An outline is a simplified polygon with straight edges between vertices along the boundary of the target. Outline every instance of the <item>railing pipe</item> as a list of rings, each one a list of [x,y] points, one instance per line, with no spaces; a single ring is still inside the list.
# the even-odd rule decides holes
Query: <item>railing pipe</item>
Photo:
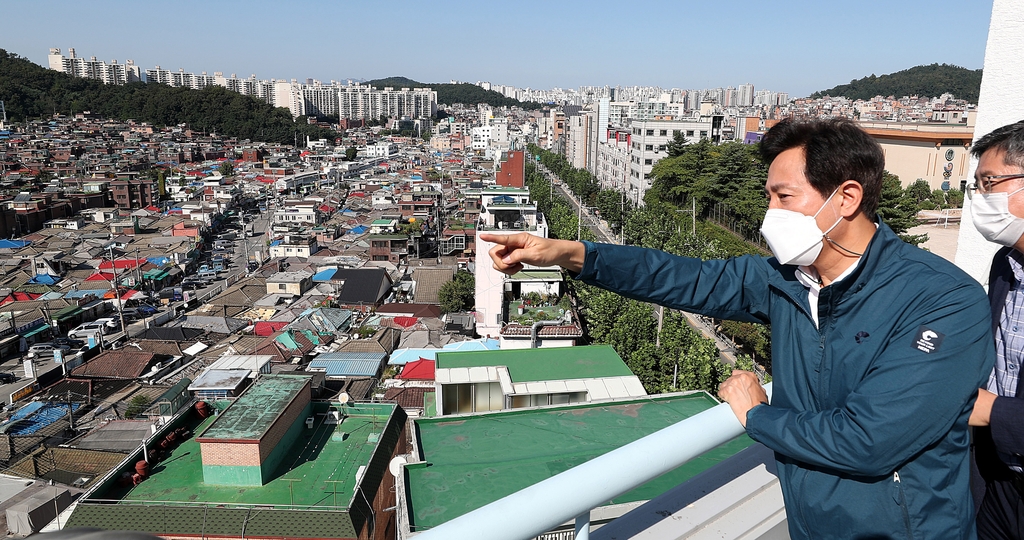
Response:
[[[575,527],[574,540],[589,540],[590,524],[590,512],[588,512],[583,515],[577,516],[575,520]]]
[[[714,407],[505,497],[417,535],[416,540],[442,540],[487,538],[491,540],[523,540],[535,537],[576,518],[585,516],[593,509],[666,473],[744,433],[744,429],[726,402]],[[770,383],[764,386],[770,398],[772,389]]]

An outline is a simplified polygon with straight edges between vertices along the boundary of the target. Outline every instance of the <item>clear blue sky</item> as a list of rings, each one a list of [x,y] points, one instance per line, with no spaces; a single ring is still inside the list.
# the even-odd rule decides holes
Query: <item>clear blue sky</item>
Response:
[[[982,67],[992,0],[862,0],[856,3],[821,0],[738,0],[734,2],[685,0],[614,2],[602,0],[493,2],[489,0],[348,1],[113,1],[49,0],[4,3],[0,47],[45,66],[49,47],[75,48],[78,55],[107,61],[132,59],[144,69],[156,66],[174,70],[234,73],[241,77],[336,80],[404,76],[423,82],[480,81],[534,88],[573,88],[583,85],[654,85],[684,88],[726,87],[747,83],[799,97],[868,75],[889,73],[922,64],[949,63],[975,69]]]

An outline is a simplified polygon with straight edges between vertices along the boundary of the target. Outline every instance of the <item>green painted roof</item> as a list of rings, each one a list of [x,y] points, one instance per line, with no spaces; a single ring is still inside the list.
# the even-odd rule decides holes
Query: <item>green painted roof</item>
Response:
[[[218,417],[216,421],[200,434],[201,439],[234,439],[257,440],[270,428],[274,421],[295,398],[310,379],[308,376],[286,375],[275,374],[263,376]]]
[[[292,452],[279,466],[272,479],[266,485],[254,487],[208,485],[204,483],[200,445],[194,437],[184,441],[155,465],[150,477],[136,486],[126,487],[110,480],[81,502],[69,521],[79,527],[88,526],[109,529],[137,530],[159,534],[217,534],[237,537],[240,531],[256,536],[285,537],[352,538],[355,532],[349,513],[355,493],[356,475],[361,466],[367,466],[363,482],[379,481],[405,418],[404,414],[395,419],[396,405],[360,403],[344,407],[345,416],[340,424],[326,424],[324,412],[343,407],[336,403],[313,402],[313,411],[316,421],[313,429],[302,429],[298,438],[292,442]],[[218,417],[207,418],[193,430],[199,433]],[[378,439],[387,441],[377,455]],[[103,504],[114,499],[120,504]]]
[[[617,402],[538,409],[527,409],[496,413],[415,420],[420,451],[425,462],[406,466],[407,492],[413,531],[436,526],[710,408],[718,403],[705,392]],[[745,434],[640,487],[609,502],[613,504],[648,500],[708,469],[754,443]]]
[[[436,368],[487,367],[506,366],[513,382],[520,382],[630,376],[634,375],[610,345],[606,345],[587,346],[462,352],[437,352],[436,357]]]

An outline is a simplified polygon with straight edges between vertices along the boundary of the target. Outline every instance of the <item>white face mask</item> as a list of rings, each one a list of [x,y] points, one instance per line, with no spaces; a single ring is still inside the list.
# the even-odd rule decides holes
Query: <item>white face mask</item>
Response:
[[[778,261],[784,265],[808,266],[814,262],[822,250],[822,239],[838,225],[842,219],[841,215],[828,230],[823,232],[818,226],[815,218],[828,203],[838,190],[838,187],[812,217],[798,212],[781,209],[768,209],[760,230]]]
[[[1008,207],[1008,197],[1023,190],[1022,188],[1012,192],[976,193],[972,199],[971,206],[972,220],[976,228],[986,240],[1005,246],[1012,247],[1024,234],[1024,220],[1012,214]]]

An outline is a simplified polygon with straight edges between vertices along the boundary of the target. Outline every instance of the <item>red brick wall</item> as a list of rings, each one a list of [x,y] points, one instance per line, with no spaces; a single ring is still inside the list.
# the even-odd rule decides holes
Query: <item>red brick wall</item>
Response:
[[[524,151],[514,151],[509,153],[507,160],[501,163],[500,169],[496,176],[496,184],[502,186],[517,187],[521,188],[525,186],[524,181]]]
[[[259,445],[255,441],[251,443],[211,442],[200,442],[202,462],[205,465],[240,466],[259,466],[261,462]]]

